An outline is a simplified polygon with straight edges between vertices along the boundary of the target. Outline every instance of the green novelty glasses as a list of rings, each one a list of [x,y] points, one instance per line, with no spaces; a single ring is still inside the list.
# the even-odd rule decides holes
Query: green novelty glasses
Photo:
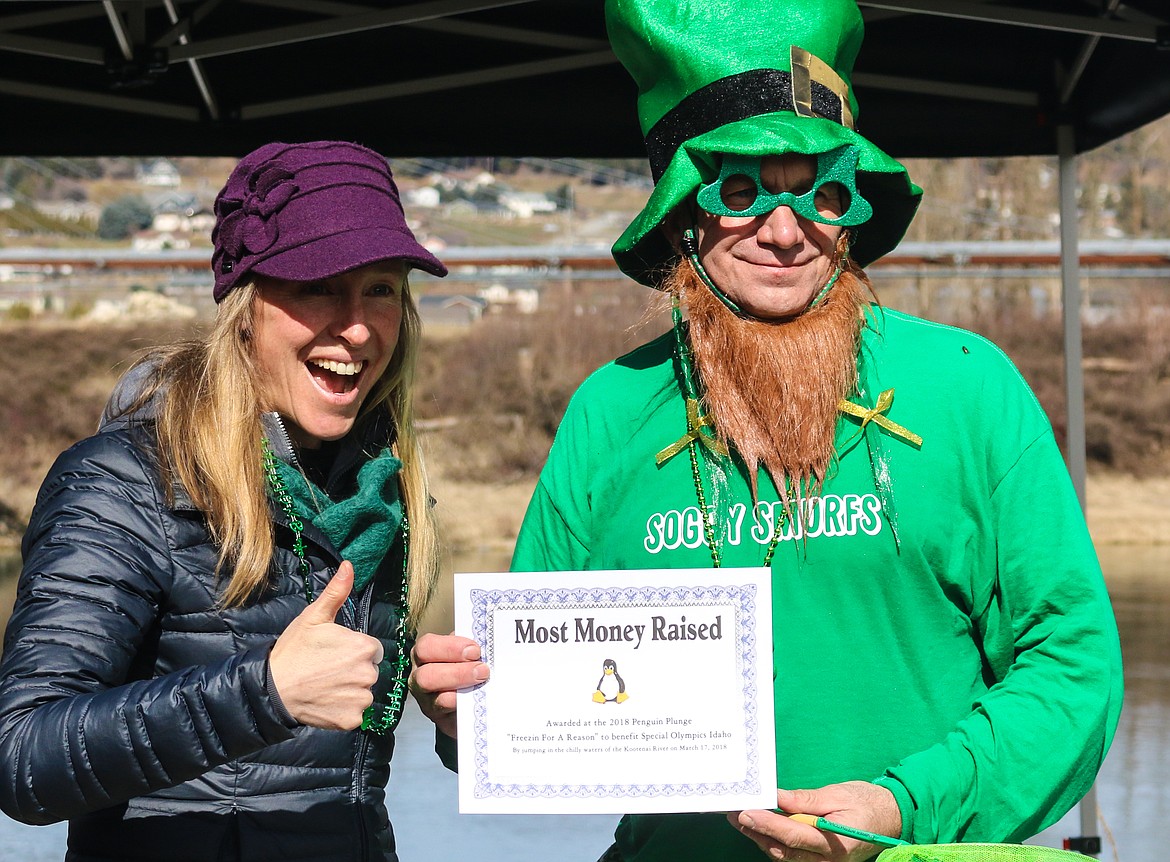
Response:
[[[798,194],[791,191],[769,192],[764,186],[760,176],[762,157],[724,154],[719,177],[714,182],[701,185],[696,202],[705,211],[715,216],[752,217],[768,214],[780,206],[788,206],[798,215],[811,221],[836,226],[853,226],[865,223],[872,215],[872,207],[855,187],[859,152],[857,146],[847,145],[817,155],[817,172],[811,188]]]

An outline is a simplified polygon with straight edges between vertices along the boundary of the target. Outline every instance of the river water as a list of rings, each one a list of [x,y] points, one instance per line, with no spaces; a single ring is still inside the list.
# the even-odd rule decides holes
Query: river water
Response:
[[[1170,843],[1170,545],[1156,546],[1105,546],[1100,551],[1120,629],[1125,660],[1126,699],[1118,732],[1097,783],[1103,860],[1115,862],[1154,862],[1163,858]],[[550,816],[458,815],[456,776],[442,768],[433,752],[433,728],[411,702],[402,721],[389,791],[389,805],[403,862],[514,862],[517,858],[554,859],[560,862],[592,862],[608,844],[616,816]],[[27,827],[0,815],[0,860],[7,862],[50,862],[64,857],[65,826]],[[18,560],[0,557],[0,626],[6,620],[13,598]],[[1076,810],[1031,842],[1060,847],[1063,837],[1080,834]]]

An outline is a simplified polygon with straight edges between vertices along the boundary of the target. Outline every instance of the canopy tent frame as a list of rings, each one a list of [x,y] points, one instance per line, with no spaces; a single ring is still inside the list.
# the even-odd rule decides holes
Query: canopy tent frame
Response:
[[[604,72],[611,83],[622,75],[605,38],[597,0],[432,0],[376,6],[331,0],[103,0],[99,3],[24,1],[0,10],[0,95],[24,104],[81,108],[160,121],[142,130],[154,149],[119,149],[111,154],[238,154],[256,145],[282,122],[309,123],[317,114],[340,118],[343,129],[355,110],[423,97],[458,97],[461,108],[477,101],[474,93],[537,89],[541,81],[572,73]],[[1016,142],[973,120],[981,135],[961,154],[963,133],[948,145],[935,136],[916,146],[922,129],[908,129],[902,142],[873,107],[879,123],[866,134],[898,156],[995,154],[1059,152],[1057,125],[1043,114],[1074,108],[1077,148],[1090,148],[1170,110],[1170,95],[1139,67],[1130,79],[1110,78],[1078,106],[1073,98],[1101,41],[1130,45],[1150,62],[1148,49],[1170,47],[1170,28],[1153,0],[902,0],[859,0],[872,34],[891,27],[1004,27],[1046,40],[1003,46],[1019,60],[1066,52],[1069,42],[1054,43],[1047,37],[1083,39],[1077,58],[1059,57],[1062,71],[1035,64],[1024,81],[991,62],[972,75],[976,63],[957,55],[943,74],[939,57],[923,55],[932,64],[920,70],[890,61],[892,43],[864,49],[853,80],[856,87],[897,105],[929,99],[1013,108],[1012,127],[1025,117],[1032,128]],[[476,53],[468,63],[390,64],[376,76],[317,75],[315,92],[292,80],[249,87],[242,61],[287,69],[291,50],[367,36],[364,47],[386,43],[397,33],[412,42],[460,46],[450,60]],[[629,84],[590,103],[613,106],[606,120],[571,138],[582,155],[640,155]],[[500,115],[500,126],[472,118],[486,155],[542,155],[551,153],[516,149],[526,141],[536,148],[574,146],[545,128],[523,137],[504,131],[525,121],[522,107],[497,101],[487,110]],[[0,152],[41,155],[68,154],[69,141],[16,131],[0,138]],[[25,56],[38,65],[35,74],[18,74],[26,69],[2,60]],[[414,152],[442,155],[431,138]],[[372,138],[366,142],[393,156],[395,148]],[[558,27],[560,9],[581,16]],[[442,74],[411,74],[428,66],[446,69]],[[114,128],[90,142],[91,147],[114,137]],[[939,38],[943,43],[961,38],[950,28]],[[469,138],[446,135],[448,149]],[[38,152],[26,144],[30,137],[48,146]],[[1063,80],[1060,94],[1049,92],[1056,76]],[[179,83],[177,68],[186,66],[190,76]],[[395,128],[395,137],[409,141],[412,135]],[[1118,94],[1130,100],[1118,113]],[[194,149],[175,149],[176,142],[186,142]],[[1165,62],[1155,69],[1166,79]]]

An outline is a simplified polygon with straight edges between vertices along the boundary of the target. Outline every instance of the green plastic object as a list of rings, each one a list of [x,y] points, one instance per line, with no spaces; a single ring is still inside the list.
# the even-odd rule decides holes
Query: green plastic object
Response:
[[[985,843],[905,845],[884,850],[877,858],[878,862],[1099,862],[1093,858],[1073,851],[1035,845],[993,844]]]
[[[715,216],[752,217],[767,214],[783,204],[807,220],[837,226],[854,226],[866,222],[872,215],[872,207],[858,191],[855,182],[858,157],[857,147],[845,146],[817,155],[817,174],[811,187],[801,195],[787,190],[772,194],[765,188],[761,176],[762,158],[729,154],[723,158],[720,174],[716,181],[701,186],[697,198],[698,206]],[[821,211],[816,197],[824,185],[834,183],[842,187],[848,205],[839,215],[833,216]],[[740,207],[726,203],[723,185],[728,179],[739,192]]]

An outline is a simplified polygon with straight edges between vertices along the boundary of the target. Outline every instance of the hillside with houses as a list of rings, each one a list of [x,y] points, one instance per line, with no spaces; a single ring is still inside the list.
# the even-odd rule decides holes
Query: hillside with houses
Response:
[[[126,242],[141,250],[208,246],[214,197],[233,163],[230,159],[155,158],[151,159],[39,159],[26,157],[0,159],[0,247],[26,242],[55,244],[67,240]],[[391,161],[407,208],[416,216],[425,238],[439,247],[542,241],[561,230],[556,220],[571,212],[621,210],[632,213],[651,186],[643,168],[636,163],[593,163],[576,160],[463,159],[455,160],[404,159]],[[485,223],[475,229],[466,223],[475,218]]]
[[[9,158],[0,159],[0,319],[60,318],[105,320],[125,314],[167,316],[183,307],[202,317],[212,309],[201,297],[207,282],[214,197],[234,162],[226,158]],[[441,159],[392,159],[412,228],[425,246],[456,265],[445,283],[419,277],[414,285],[429,319],[466,326],[495,311],[531,313],[546,296],[562,296],[566,270],[575,282],[616,282],[607,249],[645,201],[652,184],[641,160],[526,159],[476,157]],[[911,174],[927,193],[903,245],[981,242],[1046,243],[1058,237],[1055,159],[908,160]],[[1170,120],[1162,120],[1080,158],[1081,239],[1121,243],[1170,237]],[[970,290],[970,272],[963,283],[945,284],[934,273],[926,284],[913,272],[895,283],[881,275],[883,296],[911,309],[942,316],[957,314]],[[1014,306],[1033,289],[1000,274],[996,283],[974,290],[979,302]],[[959,265],[970,250],[954,246],[929,253],[948,256]],[[151,292],[171,301],[129,297],[136,292]],[[137,256],[140,266],[122,272],[127,256]],[[16,254],[24,249],[39,249],[41,257]],[[536,250],[515,262],[516,249]]]
[[[234,162],[227,158],[10,158],[0,159],[0,319],[60,318],[105,320],[125,313],[165,316],[182,305],[202,317],[211,309],[200,297],[207,282],[214,197]],[[566,271],[575,282],[616,282],[607,249],[645,201],[652,184],[641,160],[522,159],[477,157],[439,159],[417,158],[391,160],[413,230],[426,247],[455,265],[445,283],[418,277],[415,286],[429,319],[466,326],[493,311],[531,313],[545,296],[561,296]],[[927,193],[903,245],[981,242],[1045,243],[1058,237],[1055,159],[1038,158],[908,161],[911,174]],[[1170,238],[1170,120],[1164,119],[1080,158],[1082,239],[1118,242]],[[894,284],[882,277],[884,296],[928,314],[955,315],[971,285],[933,280],[926,285],[913,273]],[[1033,289],[1005,279],[1002,272],[995,284],[975,290],[982,302],[1016,304]],[[73,258],[19,257],[17,250],[73,252]],[[960,264],[970,250],[954,246],[930,253],[948,255]],[[129,297],[133,292],[154,292],[172,302]],[[142,265],[122,271],[130,254]],[[516,249],[535,250],[516,261]]]
[[[123,314],[158,317],[211,311],[199,294],[207,281],[214,198],[233,163],[231,159],[55,159],[0,158],[0,315],[18,320],[43,317],[105,321]],[[507,258],[506,248],[559,246],[585,250],[609,269],[607,246],[635,212],[651,186],[639,163],[500,159],[405,159],[392,162],[412,227],[422,243],[442,257],[459,249],[494,249],[497,258]],[[464,325],[479,319],[488,308],[532,312],[543,289],[520,278],[466,278],[458,273],[441,286],[420,277],[417,286],[424,315],[435,322]],[[171,303],[132,296],[143,291],[172,298]],[[17,252],[38,249],[40,257]]]

